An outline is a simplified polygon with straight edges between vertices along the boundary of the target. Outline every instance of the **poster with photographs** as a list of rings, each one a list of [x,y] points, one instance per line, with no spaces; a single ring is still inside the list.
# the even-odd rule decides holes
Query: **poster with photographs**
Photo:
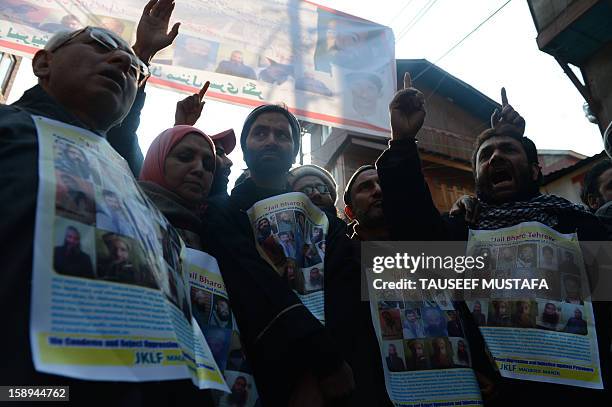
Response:
[[[151,63],[151,76],[147,84],[190,94],[197,93],[206,81],[210,81],[207,98],[249,108],[261,104],[282,101],[302,120],[386,137],[389,131],[388,104],[396,89],[396,73],[394,35],[389,27],[303,0],[260,0],[253,2],[238,0],[218,0],[214,1],[178,1],[173,9],[171,22],[181,22],[181,27],[175,40],[155,55]],[[97,0],[60,1],[50,0],[1,0],[0,5],[0,51],[30,58],[47,44],[56,32],[77,30],[88,26],[103,27],[124,39],[127,44],[135,44],[137,25],[147,1],[141,0],[101,1]]]
[[[471,230],[468,245],[468,253],[478,254],[486,250],[490,253],[496,253],[495,262],[490,262],[492,277],[496,279],[532,279],[545,280],[548,289],[493,289],[473,295],[467,303],[475,321],[480,328],[491,354],[499,366],[503,364],[507,367],[499,370],[503,376],[527,380],[555,383],[591,388],[603,388],[601,376],[593,310],[590,300],[590,291],[582,253],[576,234],[562,234],[539,222],[526,222],[512,227],[493,230]]]
[[[82,129],[34,115],[39,141],[39,182],[34,244],[32,295],[31,341],[34,364],[38,371],[89,380],[144,381],[190,378],[198,388],[228,389],[212,357],[206,358],[210,350],[198,325],[192,322],[188,276],[182,261],[184,245],[176,231],[140,190],[126,163],[102,137]]]
[[[256,202],[247,212],[251,223],[258,252],[277,272],[281,278],[285,279],[301,300],[314,316],[324,323],[324,274],[325,243],[328,230],[328,220],[325,214],[318,208],[302,193],[288,193]]]
[[[246,407],[254,407],[258,400],[258,395],[251,369],[246,358],[242,345],[238,328],[231,309],[231,303],[216,259],[208,254],[188,247],[185,251],[185,266],[188,270],[191,295],[191,306],[194,319],[201,328],[210,347],[212,357],[222,372],[231,393],[214,392],[213,396],[220,406],[225,405],[238,405]]]
[[[447,291],[430,291],[416,294],[408,291],[375,290],[369,283],[372,317],[379,343],[385,375],[386,387],[391,400],[398,405],[432,405],[436,403],[445,403],[459,405],[483,405],[475,374],[471,367],[471,355],[461,319]],[[419,392],[406,392],[405,388],[418,388]]]

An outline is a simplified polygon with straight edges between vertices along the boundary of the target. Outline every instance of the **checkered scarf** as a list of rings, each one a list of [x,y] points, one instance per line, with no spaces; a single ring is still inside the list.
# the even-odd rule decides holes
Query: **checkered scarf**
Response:
[[[588,216],[592,215],[585,207],[573,203],[563,198],[553,195],[547,195],[543,194],[533,198],[529,201],[509,202],[498,206],[494,206],[479,202],[480,206],[476,229],[484,229],[489,230],[508,227],[524,222],[536,221],[553,228],[559,224],[559,215]]]

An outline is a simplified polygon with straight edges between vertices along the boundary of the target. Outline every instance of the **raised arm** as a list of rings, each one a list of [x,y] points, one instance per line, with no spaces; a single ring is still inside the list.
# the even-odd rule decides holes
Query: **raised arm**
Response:
[[[404,80],[404,88],[396,93],[389,106],[392,132],[390,147],[378,158],[376,165],[383,194],[383,207],[386,223],[392,240],[448,240],[446,229],[440,215],[433,202],[429,189],[422,172],[416,141],[416,136],[423,125],[426,113],[423,94],[412,86],[410,75],[406,73]]]
[[[137,37],[133,49],[135,53],[142,61],[148,65],[156,53],[170,45],[177,36],[180,23],[176,23],[168,33],[169,20],[174,8],[174,0],[150,0],[145,6],[137,28]],[[140,114],[145,102],[146,96],[143,84],[138,93],[130,111],[121,124],[116,126],[107,133],[107,139],[111,145],[128,163],[133,174],[138,177],[142,166],[143,155],[138,142],[137,131],[140,121]]]

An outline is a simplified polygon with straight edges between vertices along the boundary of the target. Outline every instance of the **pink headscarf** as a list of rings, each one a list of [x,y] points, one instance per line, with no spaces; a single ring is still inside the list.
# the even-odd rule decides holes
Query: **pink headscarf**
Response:
[[[155,138],[148,150],[140,173],[139,180],[152,182],[159,185],[168,190],[172,190],[165,181],[164,171],[165,165],[165,161],[169,153],[175,145],[179,143],[187,134],[195,133],[201,135],[210,145],[213,153],[213,157],[217,157],[214,144],[210,137],[200,130],[194,127],[186,125],[177,125],[172,128],[167,129]]]

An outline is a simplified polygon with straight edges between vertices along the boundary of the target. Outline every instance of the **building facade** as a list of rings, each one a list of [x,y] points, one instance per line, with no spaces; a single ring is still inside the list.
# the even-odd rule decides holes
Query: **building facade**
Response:
[[[471,86],[424,59],[397,60],[397,84],[403,84],[404,73],[408,71],[413,79],[413,86],[423,92],[426,100],[427,114],[423,128],[417,137],[423,171],[437,208],[441,211],[448,211],[457,198],[465,194],[474,194],[474,185],[471,167],[471,156],[475,139],[484,130],[490,126],[490,117],[495,108],[501,107],[497,103]],[[311,163],[325,167],[334,175],[341,195],[349,178],[359,166],[366,164],[372,164],[388,145],[389,138],[324,126],[312,126],[311,130]],[[341,210],[344,204],[339,201],[338,205]]]
[[[563,69],[588,104],[592,113],[596,117],[598,125],[602,134],[612,119],[612,2],[608,0],[527,0],[538,33],[537,43],[540,50],[553,56]],[[570,68],[570,64],[579,68],[583,78],[582,82]]]
[[[0,51],[0,104],[5,104],[7,100],[18,71],[22,58],[9,53]]]

